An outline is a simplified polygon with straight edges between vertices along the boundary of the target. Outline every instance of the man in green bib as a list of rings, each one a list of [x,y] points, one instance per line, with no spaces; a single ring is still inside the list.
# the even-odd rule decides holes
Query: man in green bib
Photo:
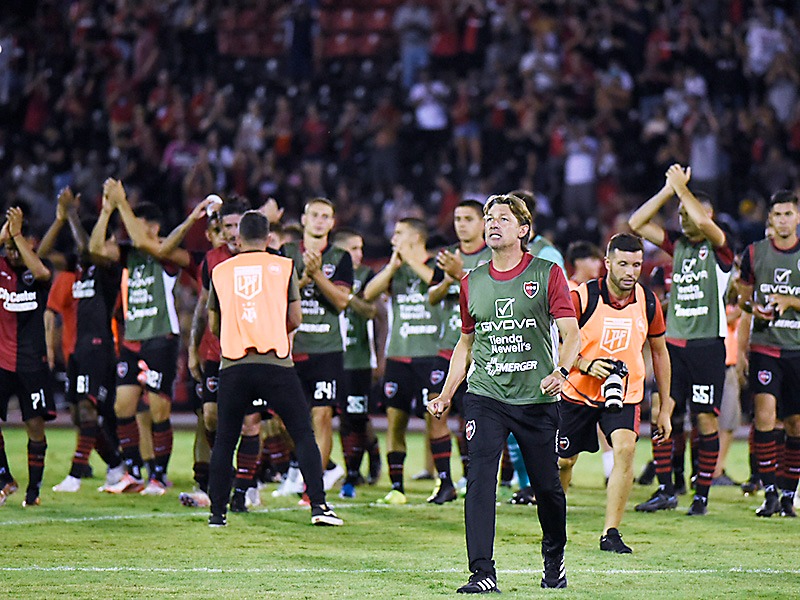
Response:
[[[339,396],[339,388],[343,372],[344,341],[339,318],[349,303],[353,282],[352,260],[348,252],[330,243],[329,235],[335,225],[335,207],[329,199],[318,197],[307,202],[301,220],[304,229],[302,241],[286,243],[281,249],[284,255],[293,260],[298,273],[303,321],[295,334],[292,352],[298,374],[302,382],[306,400],[311,409],[312,422],[323,465],[325,489],[329,490],[345,472],[343,468],[330,460],[332,445],[332,420]]]
[[[382,357],[383,345],[376,342],[375,322],[379,320],[385,324],[386,318],[383,307],[363,300],[363,290],[376,273],[363,262],[364,241],[360,233],[350,228],[339,228],[334,234],[334,245],[350,253],[353,266],[353,284],[345,314],[345,346],[343,380],[340,392],[340,436],[347,469],[347,475],[340,492],[341,498],[354,498],[356,494],[355,488],[360,478],[360,467],[364,453],[378,442],[369,419],[370,399],[374,368]],[[379,453],[376,461],[371,454],[370,467],[373,472],[376,464],[380,465]]]
[[[427,292],[432,279],[435,260],[430,258],[426,249],[427,230],[424,222],[414,218],[404,218],[397,223],[392,238],[393,253],[388,264],[365,286],[364,299],[371,302],[388,290],[391,295],[391,320],[383,389],[388,421],[387,440],[387,460],[392,488],[381,502],[389,504],[405,504],[407,500],[404,488],[404,466],[406,455],[406,432],[411,413],[423,418],[429,397],[440,390],[444,380],[444,373],[437,364],[436,357],[440,348],[441,328],[441,312],[439,306],[431,306],[427,300]],[[453,492],[437,503],[442,504],[455,498],[455,490],[449,479],[441,484]]]
[[[172,386],[176,375],[179,341],[179,325],[175,299],[175,289],[181,268],[196,267],[196,260],[187,250],[177,247],[193,223],[203,216],[211,200],[206,198],[165,240],[159,237],[162,213],[156,205],[146,202],[139,202],[134,209],[128,202],[125,191],[120,181],[109,179],[104,184],[102,209],[89,241],[89,251],[97,261],[119,262],[123,266],[122,287],[122,300],[124,316],[124,331],[120,341],[120,353],[117,369],[115,412],[122,455],[128,472],[116,485],[104,488],[108,493],[139,492],[145,495],[163,495],[167,489],[166,471],[172,451],[173,435],[170,419]],[[142,472],[143,462],[139,447],[140,437],[136,418],[137,406],[144,391],[152,418],[154,465],[150,480],[146,486]],[[118,242],[115,238],[105,239],[109,221],[114,211],[118,211],[131,242]]]
[[[673,272],[670,301],[668,309],[666,337],[672,370],[670,394],[676,405],[673,415],[685,414],[687,405],[696,418],[700,434],[698,467],[694,498],[687,514],[691,516],[701,516],[707,513],[708,494],[719,453],[718,419],[725,377],[725,339],[727,327],[724,299],[733,266],[734,255],[725,233],[713,220],[713,208],[707,196],[692,193],[688,187],[692,169],[675,164],[667,170],[665,186],[632,214],[628,223],[634,231],[672,256]],[[654,440],[653,453],[659,487],[649,500],[636,506],[636,511],[647,512],[676,508],[677,502],[672,475],[671,449],[675,442]],[[667,231],[654,221],[657,213],[674,195],[679,198],[681,231]],[[682,433],[682,424],[672,420],[678,434]]]
[[[543,533],[542,546],[544,569],[541,586],[547,588],[564,588],[567,584],[564,556],[566,540],[566,499],[559,480],[556,445],[559,417],[558,395],[579,350],[580,336],[564,273],[556,264],[535,257],[525,251],[531,228],[531,217],[523,201],[513,195],[491,196],[484,207],[485,239],[493,254],[490,262],[474,269],[462,280],[460,297],[462,330],[452,356],[441,395],[428,404],[428,411],[437,418],[446,412],[460,383],[467,377],[468,388],[463,400],[466,436],[470,458],[465,509],[467,552],[472,576],[458,593],[482,593],[498,591],[493,553],[498,465],[508,433],[513,433],[519,443],[538,502],[538,516]],[[556,347],[557,333],[564,340],[558,354]]]
[[[451,246],[440,251],[437,255],[432,284],[428,292],[428,299],[431,305],[443,304],[443,334],[437,359],[443,372],[447,370],[452,353],[461,333],[461,322],[459,298],[461,279],[474,268],[489,261],[491,257],[491,251],[484,241],[483,206],[479,201],[467,199],[458,204],[454,210],[454,228],[459,241]],[[429,419],[430,445],[440,482],[450,475],[451,441],[447,415],[439,419]],[[458,440],[464,475],[457,488],[463,493],[466,489],[466,475],[468,471],[468,453],[464,436],[462,419]],[[462,416],[461,401],[467,386],[463,382],[455,397],[451,411]],[[429,501],[434,501],[448,491],[439,485]]]
[[[759,475],[765,491],[765,502],[755,511],[759,517],[769,517],[776,513],[786,517],[795,517],[794,500],[800,476],[800,349],[800,240],[797,233],[800,222],[797,194],[786,189],[772,194],[769,204],[769,224],[774,232],[773,237],[750,244],[743,253],[739,288],[740,306],[754,317],[748,339],[744,339],[740,330],[739,347],[749,348],[749,356],[739,358],[744,363],[739,367],[745,371],[749,361],[750,389],[754,393],[755,427],[753,434]],[[778,415],[783,421],[786,440],[779,472],[776,465],[778,431],[775,427]]]

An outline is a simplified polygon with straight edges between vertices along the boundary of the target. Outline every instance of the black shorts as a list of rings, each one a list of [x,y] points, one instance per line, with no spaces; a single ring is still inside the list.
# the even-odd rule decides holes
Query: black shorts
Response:
[[[217,395],[219,380],[218,376],[220,363],[215,361],[208,361],[203,364],[203,377],[201,397],[203,404],[217,402]]]
[[[101,414],[105,414],[104,407],[113,407],[115,396],[115,371],[116,359],[112,341],[95,343],[92,339],[76,343],[75,350],[69,359],[67,369],[66,400],[73,404],[85,398],[90,400],[98,409]]]
[[[671,365],[671,384],[670,393],[676,404],[675,414],[684,413],[688,402],[691,414],[706,413],[719,414],[721,405],[726,371],[724,339],[718,338],[713,340],[694,342],[690,341],[686,347],[680,347],[667,343]]]
[[[370,413],[370,392],[372,385],[372,369],[361,369],[347,370],[343,371],[340,399],[340,414],[347,414],[355,416],[362,415],[365,417]]]
[[[442,389],[446,373],[442,368],[437,356],[436,357],[412,358],[409,363],[391,359],[387,360],[385,372],[383,390],[385,405],[421,417],[425,417],[426,409],[431,394],[439,393]]]
[[[769,394],[777,398],[777,408],[778,418],[783,419],[790,416],[800,414],[800,356],[793,353],[789,356],[774,357],[759,353],[751,352],[749,362],[750,373],[749,377],[750,389],[753,394]]]
[[[122,345],[120,352],[120,357],[117,363],[116,386],[133,385],[141,385],[138,378],[143,371],[139,364],[142,360],[147,366],[145,389],[171,397],[173,385],[176,376],[179,341],[178,336],[167,336],[149,339],[142,342],[138,353]]]
[[[343,352],[332,352],[332,353],[310,354],[306,360],[295,361],[295,368],[300,380],[308,406],[312,407],[338,406],[338,389],[343,372]]]
[[[53,421],[56,417],[56,410],[51,388],[49,370],[44,367],[36,371],[12,372],[0,368],[0,417],[4,422],[7,418],[8,406],[11,396],[17,396],[19,403],[23,421],[27,421],[36,417],[41,417],[46,421]]]
[[[621,429],[629,430],[635,432],[638,439],[641,411],[641,404],[625,404],[620,412],[612,413],[601,407],[593,407],[562,400],[561,405],[561,419],[558,442],[558,453],[561,458],[568,458],[583,452],[597,452],[599,448],[597,429],[598,423],[610,446],[612,432]]]

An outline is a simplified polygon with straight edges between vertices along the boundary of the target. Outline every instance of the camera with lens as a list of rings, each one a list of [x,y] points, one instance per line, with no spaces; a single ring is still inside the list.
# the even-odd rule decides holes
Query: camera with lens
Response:
[[[628,376],[628,369],[626,365],[623,361],[612,359],[604,359],[604,361],[612,366],[612,370],[605,380],[601,387],[601,392],[604,399],[604,408],[611,413],[620,413],[623,407],[624,387],[623,379]]]

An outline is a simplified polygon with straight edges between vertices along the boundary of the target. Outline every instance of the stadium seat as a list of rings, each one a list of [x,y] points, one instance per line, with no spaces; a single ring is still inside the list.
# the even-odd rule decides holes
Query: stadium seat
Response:
[[[220,12],[219,17],[217,23],[218,30],[223,31],[230,31],[236,28],[237,17],[235,11],[232,9],[225,9]]]
[[[325,58],[341,58],[353,56],[355,52],[355,38],[347,33],[340,33],[326,37],[323,46],[323,54]]]
[[[393,14],[387,8],[376,8],[367,13],[362,21],[362,29],[367,33],[389,31],[391,28]]]
[[[261,40],[261,36],[259,32],[255,30],[251,30],[249,31],[240,31],[238,37],[240,40],[240,52],[239,56],[248,57],[256,57],[260,55]]]
[[[233,54],[233,42],[235,38],[235,34],[220,29],[217,36],[217,46],[219,54],[224,56]]]
[[[359,30],[360,13],[352,8],[341,8],[332,12],[330,19],[330,26],[329,31],[333,33],[339,33]]]
[[[285,38],[284,31],[278,28],[274,28],[265,32],[261,40],[260,53],[261,56],[267,58],[274,58],[282,56],[286,52],[285,43]]]
[[[237,13],[236,18],[236,26],[240,29],[255,29],[259,23],[259,15],[257,11],[252,9],[245,9]]]
[[[365,33],[358,37],[355,44],[355,49],[358,56],[363,57],[376,57],[380,52],[386,48],[386,37],[381,35],[380,33]]]

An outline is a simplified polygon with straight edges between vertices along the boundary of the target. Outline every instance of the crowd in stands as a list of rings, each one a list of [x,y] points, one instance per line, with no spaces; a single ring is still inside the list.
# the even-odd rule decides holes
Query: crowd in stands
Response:
[[[210,191],[228,191],[255,198],[276,197],[289,221],[297,218],[306,198],[319,194],[335,200],[340,225],[352,225],[366,234],[367,256],[389,255],[385,235],[402,216],[423,215],[442,239],[453,240],[450,216],[458,200],[521,187],[538,191],[540,227],[563,249],[569,240],[604,241],[658,182],[670,163],[691,164],[694,188],[708,192],[740,245],[763,235],[764,198],[775,189],[797,187],[800,152],[800,5],[790,0],[431,0],[42,0],[35,2],[4,2],[0,12],[0,192],[4,206],[23,199],[39,231],[52,221],[57,191],[67,184],[81,193],[86,211],[98,211],[102,181],[111,174],[125,181],[133,205],[141,198],[157,202],[175,225]]]

